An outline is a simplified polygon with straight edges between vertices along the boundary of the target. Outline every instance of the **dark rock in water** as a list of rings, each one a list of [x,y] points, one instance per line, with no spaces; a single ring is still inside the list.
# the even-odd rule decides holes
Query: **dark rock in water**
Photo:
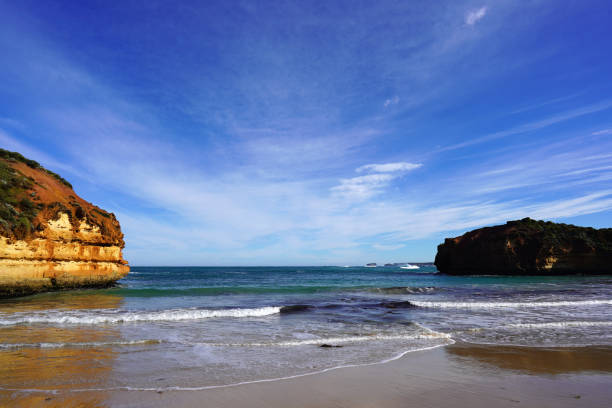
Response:
[[[384,302],[380,303],[380,306],[391,309],[406,308],[411,308],[415,307],[411,302],[407,301],[392,301],[388,302]]]
[[[459,237],[445,239],[444,243],[439,245],[434,263],[440,272],[453,275],[489,274],[494,275],[551,275],[574,274],[612,274],[612,228],[598,229],[526,219],[510,221],[503,225],[483,228],[471,231]]]
[[[311,305],[300,304],[295,305],[281,306],[280,311],[281,314],[294,313],[307,311],[313,308],[312,307]]]
[[[338,345],[332,345],[328,344],[324,343],[326,344],[322,344],[318,347],[325,348],[341,348],[344,346]]]

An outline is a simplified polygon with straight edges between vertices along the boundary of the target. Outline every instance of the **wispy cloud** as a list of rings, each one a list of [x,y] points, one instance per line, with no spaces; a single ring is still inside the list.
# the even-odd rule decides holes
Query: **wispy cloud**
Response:
[[[374,172],[387,173],[403,171],[408,171],[419,168],[423,165],[419,163],[401,162],[393,162],[395,163],[376,164],[372,164],[364,165],[356,169],[356,172]]]
[[[604,129],[602,130],[593,132],[592,135],[612,135],[612,129]]]
[[[400,100],[399,96],[396,95],[391,98],[385,100],[384,105],[385,108],[390,106],[398,104]]]
[[[440,151],[445,151],[458,149],[476,145],[482,143],[511,136],[530,132],[583,116],[612,108],[612,100],[606,100],[601,102],[568,111],[543,119],[527,123],[505,130],[496,132],[483,136],[470,138],[466,141],[441,148]]]
[[[384,251],[392,251],[400,249],[405,247],[405,245],[403,244],[392,245],[386,244],[373,244],[372,247],[374,247],[376,249]]]
[[[280,9],[284,17],[261,24],[255,8],[246,13],[258,21],[256,29],[245,24],[219,23],[207,14],[196,25],[209,27],[208,33],[220,32],[223,43],[214,37],[184,42],[185,51],[173,58],[162,58],[157,46],[132,59],[155,57],[149,68],[170,60],[174,64],[152,74],[142,83],[139,76],[97,77],[105,73],[129,71],[124,58],[130,48],[126,43],[118,66],[111,66],[113,51],[94,69],[79,65],[87,56],[70,59],[72,46],[57,50],[46,35],[37,40],[31,33],[0,37],[0,43],[28,53],[11,55],[12,63],[3,65],[15,79],[14,95],[31,95],[22,102],[25,113],[14,117],[28,127],[18,129],[12,121],[0,119],[5,131],[0,131],[0,143],[47,163],[64,158],[83,176],[76,184],[88,193],[85,197],[117,213],[126,234],[128,260],[138,264],[321,263],[368,260],[374,251],[412,250],[407,240],[428,239],[525,216],[551,219],[611,210],[612,142],[607,139],[609,123],[576,123],[554,137],[534,131],[611,108],[612,101],[591,100],[562,111],[553,94],[542,95],[539,104],[524,96],[507,103],[497,95],[505,86],[495,79],[510,80],[526,62],[550,53],[542,49],[505,59],[506,35],[520,45],[520,33],[486,24],[476,30],[467,29],[488,15],[486,6],[465,13],[467,4],[450,2],[448,7],[432,7],[438,25],[416,15],[408,2],[376,4],[346,19],[304,12],[303,8]],[[488,115],[487,106],[477,105],[468,116],[458,117],[467,90],[508,108],[524,106],[486,132],[452,137],[455,125]],[[225,51],[203,65],[186,57],[200,55],[207,40]],[[523,11],[509,2],[496,4],[495,14]],[[466,147],[479,159],[460,161],[454,151]],[[535,132],[528,146],[512,136]],[[43,138],[57,150],[43,150],[37,142]],[[480,82],[496,85],[494,95],[481,87]],[[134,90],[141,86],[156,96],[152,98]],[[529,119],[519,123],[517,113],[526,113]],[[440,112],[454,112],[439,121]],[[36,137],[18,138],[23,131]],[[603,129],[590,135],[594,125]],[[431,259],[436,247],[424,256]],[[16,41],[31,36],[25,44]]]
[[[369,164],[358,167],[355,171],[358,173],[366,172],[371,174],[349,178],[340,179],[340,184],[331,188],[333,193],[344,198],[355,200],[365,200],[384,191],[393,180],[402,176],[407,172],[419,168],[423,164],[404,162],[391,162],[393,163],[375,164]]]
[[[465,18],[465,23],[468,25],[473,25],[483,18],[486,14],[488,9],[486,6],[481,7],[481,8],[468,12]]]
[[[345,179],[341,179],[339,185],[331,188],[331,191],[349,199],[364,200],[382,192],[385,187],[397,176],[392,174],[368,174],[370,175],[361,176]]]
[[[59,170],[75,172],[72,168],[64,163],[62,163],[46,153],[27,144],[0,128],[0,146],[8,150],[16,151],[24,155],[41,163],[45,166]]]
[[[24,131],[26,127],[25,126],[24,124],[16,120],[10,118],[4,117],[0,117],[0,125],[7,126],[7,127],[16,129],[20,131]]]

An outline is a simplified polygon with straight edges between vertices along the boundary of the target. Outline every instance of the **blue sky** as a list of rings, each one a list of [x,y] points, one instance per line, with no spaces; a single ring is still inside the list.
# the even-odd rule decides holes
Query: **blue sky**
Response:
[[[607,1],[292,1],[258,2],[71,1],[27,1],[0,1],[0,146],[26,154],[69,179],[79,195],[118,215],[126,237],[125,257],[134,265],[308,265],[433,260],[439,242],[476,227],[527,217],[610,228],[612,214],[612,4]]]

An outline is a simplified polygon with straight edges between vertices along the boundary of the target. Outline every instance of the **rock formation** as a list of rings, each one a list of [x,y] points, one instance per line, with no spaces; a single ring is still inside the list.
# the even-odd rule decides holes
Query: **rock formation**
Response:
[[[124,243],[119,224],[114,215],[103,210],[77,196],[69,183],[58,175],[41,167],[37,162],[25,158],[20,154],[0,149],[0,297],[24,295],[42,291],[82,287],[102,287],[110,285],[127,274],[129,270],[127,263],[121,256]]]
[[[483,228],[471,231],[459,237],[445,239],[444,243],[439,245],[434,263],[440,272],[455,275],[486,274],[497,275],[550,275],[573,274],[612,274],[612,228],[598,229],[526,219],[510,221],[503,225]]]

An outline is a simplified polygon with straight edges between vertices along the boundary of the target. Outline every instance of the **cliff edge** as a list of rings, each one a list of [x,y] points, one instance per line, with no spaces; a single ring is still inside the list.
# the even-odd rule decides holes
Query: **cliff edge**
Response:
[[[130,272],[127,263],[122,257],[124,242],[119,223],[113,214],[107,212],[77,196],[68,182],[58,175],[45,169],[35,161],[24,158],[21,154],[0,149],[0,297],[19,296],[43,291],[83,287],[107,287]]]
[[[445,239],[444,243],[439,245],[434,263],[440,272],[453,275],[470,275],[474,274],[499,275],[551,275],[574,274],[612,274],[612,228],[600,229],[533,220],[529,218],[516,221],[509,221],[504,225],[476,229],[458,237]]]

